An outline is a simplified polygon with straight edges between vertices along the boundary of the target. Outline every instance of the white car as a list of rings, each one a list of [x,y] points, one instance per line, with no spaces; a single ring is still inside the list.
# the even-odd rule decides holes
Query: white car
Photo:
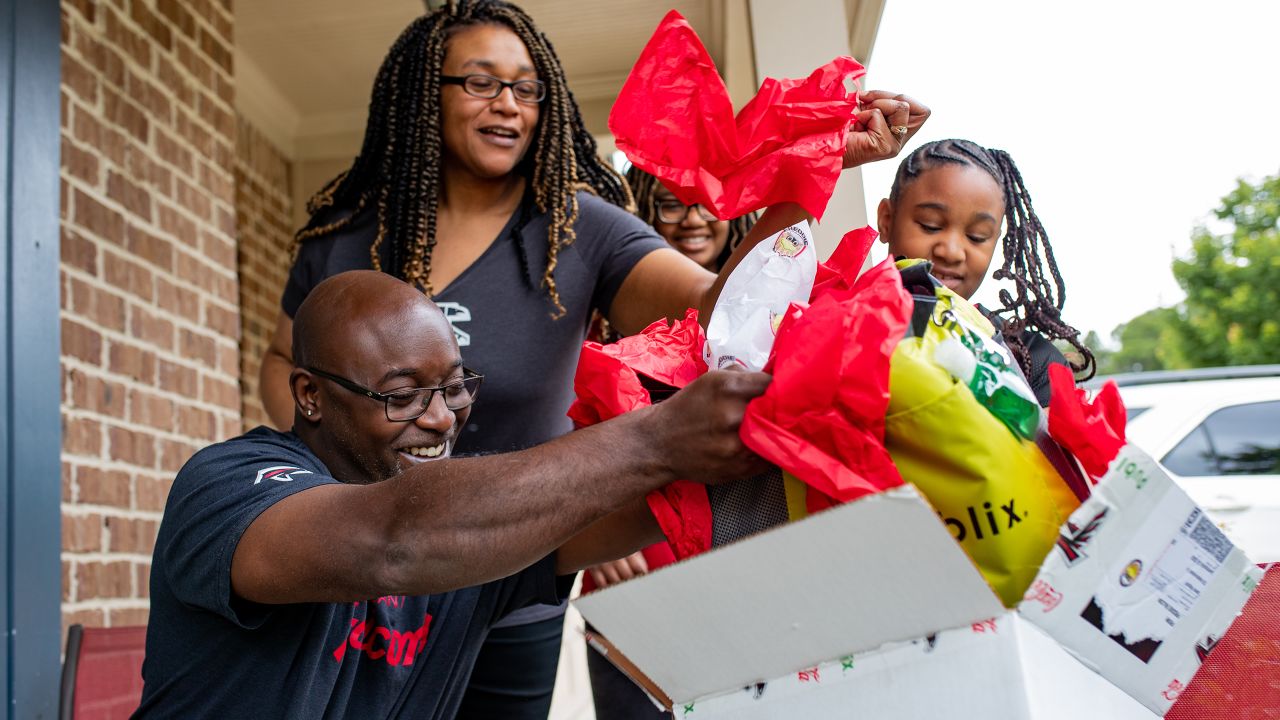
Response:
[[[1143,373],[1114,376],[1128,411],[1127,439],[1155,458],[1254,562],[1280,562],[1280,365]],[[1089,383],[1090,387],[1099,387],[1106,377]]]

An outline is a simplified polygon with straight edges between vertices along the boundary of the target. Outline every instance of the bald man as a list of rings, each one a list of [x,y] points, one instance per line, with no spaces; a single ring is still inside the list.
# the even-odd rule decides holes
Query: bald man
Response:
[[[292,392],[296,408],[292,433],[261,428],[198,452],[176,476],[154,551],[143,699],[136,717],[215,718],[452,718],[487,628],[506,613],[528,604],[563,600],[575,570],[625,555],[662,537],[642,500],[646,492],[679,478],[713,482],[749,476],[763,467],[742,445],[736,432],[747,401],[765,390],[768,375],[727,371],[710,373],[660,405],[634,412],[522,452],[448,460],[482,379],[463,366],[453,332],[438,308],[420,292],[382,272],[356,271],[335,276],[317,286],[299,309],[294,322]]]

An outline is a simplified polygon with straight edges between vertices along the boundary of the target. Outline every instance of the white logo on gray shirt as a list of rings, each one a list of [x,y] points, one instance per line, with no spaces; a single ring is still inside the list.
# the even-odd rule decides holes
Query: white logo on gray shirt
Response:
[[[472,319],[470,310],[456,302],[436,302],[438,306],[444,314],[454,331],[457,342],[460,347],[470,346],[470,334],[458,327],[458,323],[470,321]]]

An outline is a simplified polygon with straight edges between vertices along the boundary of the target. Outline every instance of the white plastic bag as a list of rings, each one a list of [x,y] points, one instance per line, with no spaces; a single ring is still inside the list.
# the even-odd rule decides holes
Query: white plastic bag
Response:
[[[709,368],[721,368],[736,364],[753,371],[761,371],[768,360],[779,321],[791,302],[807,302],[812,290],[817,268],[817,254],[807,221],[786,228],[752,249],[730,275],[716,303],[707,328],[704,358]]]

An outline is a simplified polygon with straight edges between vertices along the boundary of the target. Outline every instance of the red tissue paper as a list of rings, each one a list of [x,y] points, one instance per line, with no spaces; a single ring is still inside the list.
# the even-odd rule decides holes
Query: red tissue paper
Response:
[[[689,309],[684,319],[668,326],[667,320],[656,321],[638,334],[608,345],[592,342],[584,343],[575,377],[576,398],[567,413],[577,427],[585,427],[651,404],[650,392],[642,386],[640,374],[676,389],[683,387],[708,370],[701,353],[705,340],[695,309]],[[681,479],[649,494],[647,502],[676,557],[685,557],[710,549],[713,523],[710,504],[704,485]]]
[[[885,416],[888,407],[890,357],[909,324],[913,304],[892,261],[887,260],[853,281],[876,234],[866,229],[847,234],[825,269],[821,269],[810,307],[792,306],[779,325],[771,362],[772,381],[765,393],[749,404],[740,432],[745,444],[762,457],[778,465],[835,502],[845,502],[903,484],[884,444]],[[811,511],[824,503],[809,503]]]
[[[1125,443],[1126,411],[1114,381],[1107,382],[1092,402],[1088,401],[1085,391],[1076,387],[1070,369],[1060,364],[1051,364],[1048,369],[1051,386],[1048,426],[1050,436],[1076,457],[1084,468],[1095,480],[1102,476]]]
[[[866,69],[851,57],[838,57],[803,79],[766,79],[755,97],[734,117],[731,100],[712,60],[687,21],[675,10],[668,13],[642,52],[614,104],[608,123],[618,146],[634,164],[657,177],[685,204],[700,204],[721,218],[734,218],[780,202],[796,202],[817,218],[822,216],[839,174],[847,133],[857,110],[856,94],[847,91],[845,82],[862,78]]]

